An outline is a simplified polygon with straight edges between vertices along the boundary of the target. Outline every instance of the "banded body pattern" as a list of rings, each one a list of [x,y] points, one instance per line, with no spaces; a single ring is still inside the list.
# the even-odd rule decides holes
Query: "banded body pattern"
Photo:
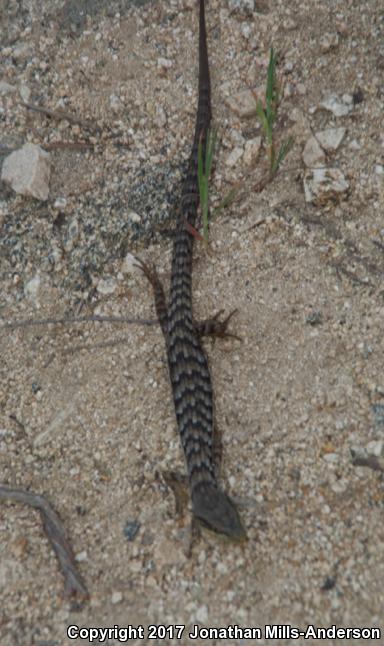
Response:
[[[225,534],[236,540],[245,539],[245,533],[235,506],[228,496],[218,488],[213,457],[213,442],[214,430],[212,385],[208,365],[193,318],[192,309],[192,275],[193,237],[186,227],[187,222],[194,227],[199,203],[198,178],[198,147],[201,140],[204,155],[207,135],[211,117],[210,84],[205,19],[205,0],[200,0],[199,39],[199,82],[198,103],[194,139],[182,191],[181,206],[177,221],[173,253],[169,306],[167,306],[163,287],[156,273],[140,261],[140,266],[154,287],[156,311],[166,342],[169,371],[178,426],[186,459],[194,515],[212,530]]]
[[[185,226],[187,222],[194,226],[199,202],[198,181],[198,146],[201,139],[204,154],[207,134],[211,118],[210,83],[205,18],[204,0],[200,0],[199,39],[199,81],[197,114],[193,144],[189,160],[188,169],[183,185],[180,211],[177,223],[173,253],[170,297],[166,338],[169,369],[178,426],[187,463],[194,514],[212,529],[236,538],[244,538],[244,532],[236,508],[227,495],[218,488],[213,459],[213,438],[214,430],[212,385],[207,360],[194,326],[192,312],[192,269],[193,237]]]

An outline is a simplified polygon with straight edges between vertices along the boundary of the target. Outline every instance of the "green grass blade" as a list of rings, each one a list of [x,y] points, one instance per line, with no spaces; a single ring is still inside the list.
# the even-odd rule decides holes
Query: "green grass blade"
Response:
[[[266,113],[264,109],[260,100],[259,100],[256,106],[257,115],[261,123],[264,133],[265,136],[268,137],[269,127]]]

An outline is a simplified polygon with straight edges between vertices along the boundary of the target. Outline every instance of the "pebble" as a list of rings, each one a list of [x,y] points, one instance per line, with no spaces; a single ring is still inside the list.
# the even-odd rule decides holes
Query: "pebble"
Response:
[[[348,115],[353,109],[353,104],[349,100],[349,95],[343,95],[342,99],[340,99],[335,95],[330,95],[319,104],[319,107],[331,112],[335,117],[340,117]]]
[[[133,520],[131,521],[127,521],[124,527],[123,532],[124,536],[131,542],[134,540],[141,526],[139,521],[137,520]]]
[[[255,0],[229,0],[229,1],[228,5],[230,10],[236,10],[244,13],[248,15],[254,14],[255,10]]]
[[[332,152],[338,149],[345,136],[346,132],[346,128],[342,127],[337,128],[329,128],[322,131],[316,132],[316,138],[324,150]]]
[[[383,446],[384,444],[382,440],[378,440],[380,441],[370,441],[366,446],[367,453],[376,457],[380,457],[383,456]]]
[[[158,68],[170,69],[173,65],[173,64],[172,60],[165,58],[161,57],[157,59],[157,64]]]
[[[119,603],[123,600],[123,594],[119,591],[114,591],[111,596],[111,602],[114,606],[115,605]]]
[[[323,458],[326,462],[331,463],[337,463],[339,460],[339,455],[336,453],[327,453],[323,455]]]
[[[315,136],[310,136],[306,142],[302,154],[302,158],[305,165],[309,168],[320,167],[324,166],[325,162],[325,154],[323,150],[317,140]]]
[[[225,162],[227,166],[231,167],[235,167],[239,162],[244,152],[243,148],[241,148],[237,147],[236,149],[235,147],[227,157]]]
[[[117,283],[116,283],[115,279],[111,278],[107,279],[100,279],[97,284],[96,286],[97,292],[103,295],[113,294],[117,287]]]
[[[130,210],[129,211],[127,215],[131,222],[138,223],[142,222],[141,221],[141,217],[136,211]]]
[[[48,200],[49,190],[50,168],[50,155],[39,146],[31,143],[27,143],[21,148],[13,152],[4,160],[1,177],[4,182],[10,185],[15,192],[27,196],[31,196],[43,201]]]
[[[231,110],[241,118],[247,118],[251,117],[256,116],[257,112],[256,106],[257,102],[254,93],[250,90],[244,90],[224,99],[226,103]]]
[[[37,274],[27,282],[24,287],[24,291],[25,295],[28,299],[32,301],[35,307],[39,307],[39,293],[41,285],[41,281],[40,274]]]
[[[130,274],[137,271],[141,271],[137,266],[137,261],[136,257],[132,254],[128,253],[125,257],[121,265],[120,269],[123,274]]]
[[[320,41],[320,49],[322,53],[326,53],[338,47],[339,42],[339,37],[337,33],[326,33],[321,36]]]
[[[208,609],[206,605],[201,605],[197,610],[195,614],[196,621],[200,624],[206,625],[205,624],[207,623],[208,619]]]
[[[19,88],[19,93],[22,100],[26,103],[28,103],[30,99],[31,93],[29,86],[24,83],[22,83]]]
[[[304,177],[304,190],[306,202],[321,205],[333,200],[338,200],[348,192],[349,188],[349,184],[344,175],[338,168],[315,168],[311,171],[308,171]]]
[[[0,95],[4,95],[3,96],[7,94],[14,93],[17,89],[16,87],[4,81],[0,81]]]
[[[255,164],[258,158],[260,152],[261,142],[261,137],[257,137],[246,141],[245,145],[243,159],[244,157],[244,163],[248,166]]]

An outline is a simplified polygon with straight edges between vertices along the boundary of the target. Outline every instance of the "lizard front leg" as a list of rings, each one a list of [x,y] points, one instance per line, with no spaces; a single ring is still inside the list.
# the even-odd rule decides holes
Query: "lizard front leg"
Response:
[[[162,283],[154,266],[150,266],[137,257],[136,258],[137,265],[134,265],[142,271],[150,283],[153,289],[154,295],[156,313],[164,336],[167,342],[168,336],[168,309],[164,289]]]

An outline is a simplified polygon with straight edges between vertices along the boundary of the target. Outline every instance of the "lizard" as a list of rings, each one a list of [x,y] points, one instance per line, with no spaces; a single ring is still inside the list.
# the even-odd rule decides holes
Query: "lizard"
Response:
[[[205,14],[205,0],[199,0],[199,71],[197,111],[193,143],[182,188],[180,209],[177,216],[173,248],[169,302],[167,306],[164,289],[155,269],[138,259],[138,265],[152,285],[157,316],[165,339],[170,379],[178,428],[186,461],[193,515],[201,524],[211,530],[239,541],[247,538],[236,505],[218,484],[215,461],[213,388],[207,359],[201,343],[201,336],[208,334],[222,337],[233,336],[225,331],[233,312],[223,321],[219,320],[220,311],[211,319],[198,324],[194,321],[192,306],[192,272],[194,229],[199,203],[198,172],[198,155],[200,141],[204,158],[211,117],[211,92]]]

